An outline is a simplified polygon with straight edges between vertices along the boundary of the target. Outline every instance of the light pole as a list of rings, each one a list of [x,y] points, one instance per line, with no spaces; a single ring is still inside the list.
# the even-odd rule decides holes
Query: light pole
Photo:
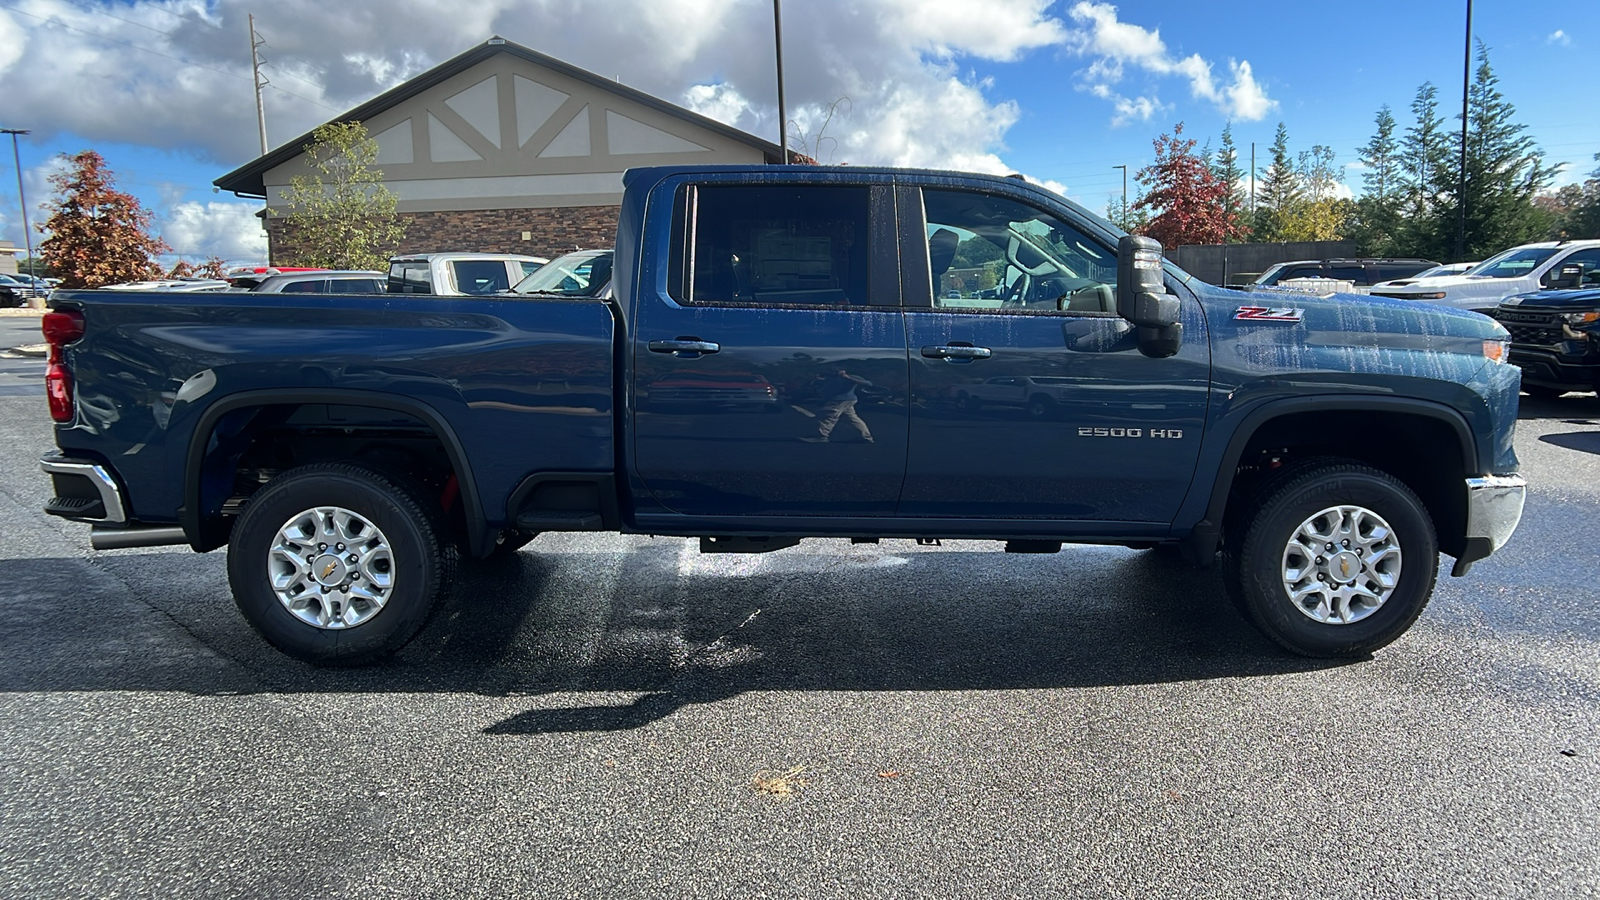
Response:
[[[1467,0],[1466,13],[1466,38],[1464,51],[1462,121],[1460,157],[1460,169],[1458,185],[1458,231],[1455,256],[1455,261],[1463,261],[1466,255],[1465,244],[1465,229],[1467,197],[1466,192],[1466,175],[1471,57],[1473,0]]]
[[[15,162],[17,172],[19,195],[19,201],[21,206],[26,252],[26,257],[30,264],[29,274],[29,286],[33,288],[33,255],[31,247],[31,236],[28,219],[22,172],[20,165],[20,153],[18,147],[18,136],[30,134],[30,130],[10,129],[0,129],[0,134],[8,134],[12,136]]]
[[[780,138],[779,142],[780,156],[780,164],[789,164],[786,135],[787,124],[784,91],[784,83],[782,59],[781,22],[781,0],[773,0],[777,77],[777,91]]]
[[[1126,232],[1128,223],[1127,194],[1127,164],[1113,166],[1112,169],[1121,169],[1123,182],[1122,188],[1121,225]]]

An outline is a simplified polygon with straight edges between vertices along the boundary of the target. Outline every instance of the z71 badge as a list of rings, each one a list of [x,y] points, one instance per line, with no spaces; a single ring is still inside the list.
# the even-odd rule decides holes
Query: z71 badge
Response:
[[[1259,306],[1242,306],[1236,312],[1234,319],[1239,320],[1281,322],[1302,322],[1304,315],[1304,310],[1299,308],[1279,308]]]

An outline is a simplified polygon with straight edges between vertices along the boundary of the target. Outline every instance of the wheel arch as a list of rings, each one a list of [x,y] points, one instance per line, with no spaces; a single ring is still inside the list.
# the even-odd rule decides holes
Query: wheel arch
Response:
[[[1480,470],[1480,457],[1471,429],[1462,413],[1444,404],[1414,398],[1334,395],[1283,399],[1266,403],[1247,414],[1230,436],[1207,500],[1204,517],[1189,538],[1198,559],[1209,559],[1222,537],[1231,502],[1240,497],[1241,475],[1247,475],[1253,457],[1282,443],[1287,447],[1365,462],[1398,477],[1420,496],[1435,522],[1442,551],[1458,556],[1464,539],[1466,519],[1464,479]],[[1377,449],[1355,447],[1344,441],[1318,439],[1302,430],[1309,424],[1330,421],[1344,425],[1363,424],[1385,426],[1401,437],[1429,446],[1437,455],[1422,460],[1414,446],[1388,446]]]
[[[250,409],[280,406],[332,405],[384,410],[412,416],[432,431],[442,446],[456,478],[463,509],[469,546],[476,552],[486,544],[487,532],[481,500],[465,449],[454,429],[434,407],[414,398],[381,392],[332,388],[280,390],[272,389],[245,391],[229,395],[209,405],[198,420],[189,440],[183,475],[184,504],[179,511],[179,522],[194,551],[205,552],[226,544],[229,532],[218,516],[206,517],[204,489],[208,462],[215,464],[208,447],[226,415]]]

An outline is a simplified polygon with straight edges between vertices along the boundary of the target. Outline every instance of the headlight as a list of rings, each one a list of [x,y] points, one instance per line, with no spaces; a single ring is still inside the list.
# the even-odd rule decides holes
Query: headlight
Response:
[[[1408,299],[1431,300],[1438,300],[1446,298],[1446,292],[1426,292],[1424,293],[1418,293],[1410,295]]]
[[[1509,339],[1484,339],[1482,343],[1482,352],[1485,357],[1492,362],[1504,364],[1508,359]]]
[[[1600,319],[1600,311],[1589,311],[1591,312],[1573,313],[1567,313],[1562,315],[1563,320],[1569,325],[1581,325],[1593,323]]]

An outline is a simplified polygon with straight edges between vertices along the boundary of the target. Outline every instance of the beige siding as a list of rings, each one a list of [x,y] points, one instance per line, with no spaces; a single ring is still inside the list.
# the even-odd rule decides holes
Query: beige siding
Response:
[[[370,118],[365,124],[381,146],[380,165],[387,185],[398,195],[400,212],[425,212],[606,206],[621,203],[621,173],[636,166],[706,163],[761,163],[761,150],[511,54],[500,54]],[[270,205],[277,207],[292,175],[307,172],[301,157],[268,171],[264,178]]]

